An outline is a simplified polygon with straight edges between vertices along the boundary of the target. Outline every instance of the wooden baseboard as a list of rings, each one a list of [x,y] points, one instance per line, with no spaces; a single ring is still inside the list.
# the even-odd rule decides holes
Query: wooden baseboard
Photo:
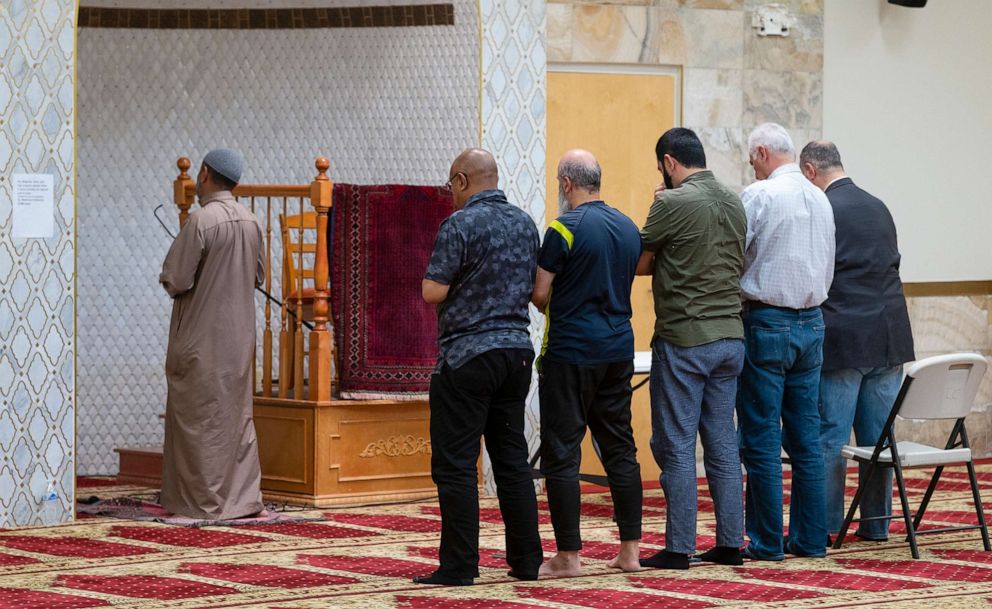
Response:
[[[141,447],[122,447],[113,449],[119,454],[119,472],[116,481],[121,484],[134,484],[159,488],[161,484],[162,458],[162,446],[143,446]]]
[[[254,418],[262,477],[261,490],[269,500],[320,507],[394,502],[433,498],[436,494],[431,475],[431,453],[428,404],[425,400],[411,401],[380,400],[367,402],[334,400],[319,403],[255,397]],[[157,486],[160,480],[163,460],[162,447],[119,447],[120,480]]]
[[[960,296],[980,296],[992,294],[992,280],[981,280],[979,281],[920,282],[908,282],[903,284],[904,293],[906,297],[937,297]]]
[[[437,492],[435,487],[399,492],[379,492],[344,494],[336,494],[317,496],[267,491],[263,491],[263,497],[264,501],[319,508],[336,507],[355,507],[365,505],[384,504],[414,501],[437,498]]]

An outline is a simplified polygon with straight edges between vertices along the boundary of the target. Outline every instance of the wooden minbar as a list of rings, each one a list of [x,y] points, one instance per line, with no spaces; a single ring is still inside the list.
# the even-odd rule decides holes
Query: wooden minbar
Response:
[[[322,156],[315,161],[318,176],[308,185],[239,184],[233,193],[257,215],[265,231],[265,248],[269,262],[263,287],[273,298],[265,297],[264,312],[256,350],[254,414],[265,499],[318,507],[419,499],[437,496],[430,474],[429,408],[426,401],[373,400],[357,401],[336,399],[334,331],[330,313],[327,229],[334,185],[327,174],[331,163]],[[139,449],[117,449],[121,456],[121,480],[148,483],[155,451],[159,447],[143,447]],[[192,163],[184,156],[176,162],[180,172],[172,187],[181,225],[187,220],[195,195],[195,184],[188,172]],[[280,299],[275,292],[274,276],[279,277]]]
[[[437,493],[430,476],[429,410],[426,402],[332,400],[322,404],[300,404],[297,400],[258,397],[255,401],[254,414],[260,454],[263,493],[267,499],[319,506],[399,501],[433,497]]]

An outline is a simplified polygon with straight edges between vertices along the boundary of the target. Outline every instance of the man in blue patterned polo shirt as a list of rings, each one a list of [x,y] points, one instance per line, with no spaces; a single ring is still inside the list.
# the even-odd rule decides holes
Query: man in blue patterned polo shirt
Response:
[[[422,287],[425,302],[437,304],[439,359],[430,385],[432,477],[438,488],[442,525],[439,556],[440,566],[432,575],[414,577],[415,584],[471,585],[478,572],[479,509],[476,465],[483,435],[490,456],[506,535],[506,559],[511,568],[509,575],[524,580],[536,580],[543,556],[537,523],[537,508],[524,433],[524,407],[530,384],[534,351],[530,340],[528,308],[535,274],[539,237],[534,221],[522,210],[510,204],[498,186],[497,165],[490,152],[472,148],[461,153],[451,166],[449,183],[456,211],[441,224]]]

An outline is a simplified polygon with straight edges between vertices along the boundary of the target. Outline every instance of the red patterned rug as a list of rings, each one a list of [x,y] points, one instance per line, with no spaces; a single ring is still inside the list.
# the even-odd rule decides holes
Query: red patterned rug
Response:
[[[421,300],[421,285],[438,227],[452,211],[451,194],[443,188],[399,185],[365,186],[334,184],[332,263],[332,312],[341,367],[337,374],[344,399],[419,399],[426,396],[431,373],[437,358],[435,309]]]
[[[747,562],[742,568],[700,564],[680,573],[654,570],[626,575],[606,567],[619,546],[607,491],[583,493],[583,577],[521,583],[506,576],[502,525],[495,499],[482,499],[480,546],[481,576],[471,588],[439,588],[413,585],[410,576],[432,572],[436,565],[439,519],[436,502],[305,512],[309,516],[327,516],[323,522],[299,522],[229,528],[187,528],[93,517],[60,527],[0,531],[0,609],[69,609],[89,607],[140,609],[240,608],[247,609],[312,609],[334,607],[370,609],[610,609],[803,608],[878,607],[902,609],[992,607],[992,553],[983,552],[977,531],[923,536],[920,560],[913,560],[895,525],[889,543],[876,543],[854,540],[822,559],[791,558],[779,563]],[[925,523],[931,527],[969,521],[970,493],[960,488],[960,478],[950,477],[939,488]],[[652,554],[664,545],[665,504],[659,490],[646,490],[643,554]],[[697,537],[701,550],[715,543],[712,509],[700,513]],[[541,531],[548,556],[555,548],[545,506],[541,508]],[[992,464],[980,466],[983,494],[992,500]],[[913,472],[911,500],[916,505],[925,490],[924,474]]]

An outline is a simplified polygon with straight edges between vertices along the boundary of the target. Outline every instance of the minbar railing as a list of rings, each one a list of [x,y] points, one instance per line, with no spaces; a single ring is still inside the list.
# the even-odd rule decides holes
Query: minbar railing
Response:
[[[328,159],[320,157],[315,160],[316,176],[309,184],[239,184],[232,193],[256,214],[263,229],[267,263],[263,288],[266,295],[261,333],[261,362],[256,364],[255,395],[267,398],[282,398],[315,403],[328,403],[336,392],[337,384],[333,376],[335,357],[329,296],[328,221],[332,204],[333,183],[327,175],[330,165]],[[174,181],[174,201],[179,211],[180,227],[188,220],[195,195],[195,183],[189,174],[191,162],[185,155],[177,160],[179,175]],[[273,299],[279,306],[279,343],[277,353],[273,344]],[[273,234],[274,222],[281,224],[294,215],[301,219],[296,227]],[[315,227],[307,230],[302,219],[308,212],[316,215]],[[295,234],[297,246],[287,253],[285,236]],[[278,259],[280,273],[277,286],[272,271]],[[274,287],[280,288],[281,298],[271,297]],[[288,277],[292,278],[293,285],[286,285]],[[311,242],[306,247],[302,245],[308,238]],[[313,285],[309,290],[305,285],[308,281]],[[289,255],[296,257],[289,265]],[[290,274],[289,267],[297,269]],[[257,379],[260,370],[261,382]]]

